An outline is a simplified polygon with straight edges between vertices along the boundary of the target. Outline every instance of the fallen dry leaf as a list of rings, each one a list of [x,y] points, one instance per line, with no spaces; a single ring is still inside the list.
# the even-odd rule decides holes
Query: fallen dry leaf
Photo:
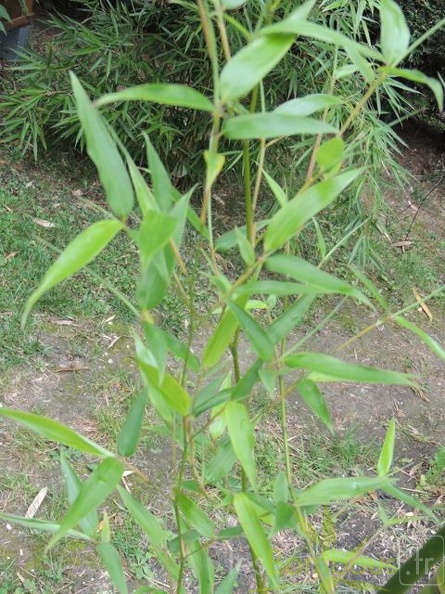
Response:
[[[45,228],[54,228],[56,225],[53,223],[49,221],[42,219],[36,218],[31,219],[38,225]]]
[[[73,320],[59,319],[61,320],[55,319],[51,319],[50,322],[57,325],[66,326],[75,326],[77,325]]]
[[[43,487],[39,492],[30,505],[27,511],[26,510],[25,518],[33,518],[40,507],[46,496],[48,489],[47,487]]]
[[[402,251],[404,251],[404,248],[411,246],[414,242],[409,240],[401,240],[403,241],[399,241],[392,244],[392,247],[398,247],[402,248]]]
[[[25,186],[26,190],[27,189],[31,188],[34,184],[34,181],[29,181]]]
[[[83,191],[80,189],[76,189],[71,192],[74,197],[79,198],[83,196]]]
[[[10,252],[10,253],[6,255],[2,263],[2,265],[4,265],[11,259],[16,256],[18,252]]]
[[[415,287],[412,288],[416,301],[420,304],[421,308],[430,320],[434,319],[433,318],[431,311],[418,293]]]

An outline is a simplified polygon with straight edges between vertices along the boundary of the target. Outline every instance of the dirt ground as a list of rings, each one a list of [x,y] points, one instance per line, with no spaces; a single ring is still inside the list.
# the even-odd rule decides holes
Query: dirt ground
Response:
[[[396,462],[400,484],[416,493],[420,478],[430,458],[445,441],[443,428],[445,424],[445,365],[425,347],[417,337],[390,324],[386,324],[356,340],[337,353],[338,347],[370,322],[368,314],[353,308],[343,310],[340,319],[335,319],[310,342],[311,349],[340,356],[344,359],[419,374],[422,390],[391,386],[358,386],[350,384],[326,385],[324,392],[333,415],[334,428],[339,436],[353,429],[363,442],[382,442],[389,419],[395,417],[397,424]],[[34,411],[54,417],[91,437],[98,436],[97,407],[109,406],[115,392],[125,388],[120,370],[131,374],[134,367],[131,358],[132,339],[129,332],[113,320],[104,319],[99,324],[57,319],[43,319],[37,326],[37,338],[45,347],[45,354],[37,357],[26,366],[14,367],[3,373],[0,388],[0,405]],[[445,184],[436,185],[437,174],[445,171],[445,141],[411,126],[400,132],[409,146],[402,150],[401,159],[429,196],[423,204],[414,204],[410,187],[400,195],[387,197],[397,217],[405,217],[412,226],[409,237],[416,241],[424,240],[426,229],[433,230],[445,247]],[[14,471],[18,476],[24,473],[36,489],[49,485],[50,491],[60,486],[56,451],[47,443],[44,452],[27,436],[22,437],[28,455],[17,454],[18,442],[15,428],[10,424],[0,426],[2,475]],[[65,567],[61,588],[56,591],[78,594],[106,594],[111,591],[107,579],[90,552],[86,554],[75,549],[67,549],[63,551]],[[33,538],[17,527],[1,523],[0,528],[0,557],[12,561],[23,585],[41,562]],[[374,501],[365,502],[344,512],[338,511],[337,546],[351,549],[374,531],[378,523]],[[424,522],[396,526],[390,534],[381,534],[367,550],[367,554],[377,553],[380,558],[395,559],[413,549],[431,533],[432,526]],[[433,316],[430,321],[420,306],[409,314],[411,320],[420,325],[441,344],[445,344],[445,324],[442,311],[436,309],[433,301],[429,306]],[[291,398],[292,414],[289,438],[294,439],[309,431],[322,429],[308,417],[297,397]],[[17,485],[0,486],[0,511],[24,513],[29,496],[24,485],[21,499],[11,500],[11,492],[17,493]],[[145,469],[156,481],[165,471],[164,451],[154,449]],[[299,546],[298,540],[284,536],[278,546],[285,552]],[[439,511],[445,494],[440,488],[428,495]],[[216,554],[242,557],[248,553],[240,542],[238,549]],[[412,513],[407,507],[394,501],[393,513],[400,516]],[[53,452],[55,459],[53,466],[42,463],[42,455]],[[240,592],[247,592],[250,586],[250,576],[243,576]],[[312,579],[309,571],[305,580],[310,592]],[[40,174],[30,169],[27,173],[31,178]],[[51,513],[51,500],[41,507],[44,513],[46,504]],[[3,589],[0,583],[0,594],[13,594]],[[445,285],[445,263],[441,279]],[[321,310],[315,313],[321,317],[325,313]]]

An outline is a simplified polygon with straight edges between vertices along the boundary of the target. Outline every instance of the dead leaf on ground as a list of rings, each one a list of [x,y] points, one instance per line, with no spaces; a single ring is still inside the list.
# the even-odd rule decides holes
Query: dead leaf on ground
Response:
[[[80,189],[76,189],[71,192],[74,197],[79,198],[83,196],[83,191]]]
[[[416,301],[420,304],[421,308],[430,320],[430,322],[433,318],[431,311],[423,300],[422,298],[417,291],[415,287],[412,288]]]
[[[51,319],[50,322],[57,325],[66,326],[77,326],[77,325],[73,320],[63,319]]]
[[[34,181],[30,180],[32,181],[28,181],[30,182],[26,183],[25,188],[27,189],[31,188],[34,184]]]
[[[39,492],[30,505],[27,511],[26,510],[25,518],[33,518],[40,507],[46,496],[48,489],[47,487],[43,487]]]
[[[53,223],[49,221],[42,219],[36,218],[31,219],[38,225],[45,228],[54,228],[56,225]]]
[[[62,366],[53,371],[55,372],[54,373],[77,372],[76,371],[88,370],[88,367],[75,364],[72,365]]]
[[[5,265],[9,260],[16,256],[18,252],[11,252],[5,256],[1,265]]]
[[[397,247],[401,248],[402,253],[403,252],[415,242],[408,240],[401,240],[403,241],[399,241],[392,243],[392,247]]]

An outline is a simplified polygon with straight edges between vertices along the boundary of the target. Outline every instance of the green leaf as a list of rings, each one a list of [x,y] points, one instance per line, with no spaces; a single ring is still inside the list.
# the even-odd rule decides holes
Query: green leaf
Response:
[[[364,383],[389,384],[395,384],[411,386],[415,386],[412,376],[407,374],[393,371],[383,370],[368,366],[344,362],[334,357],[320,353],[314,352],[304,352],[289,356],[285,360],[285,364],[291,368],[301,368],[316,372],[309,377],[314,381],[324,381],[323,376],[328,377],[327,381],[348,381]],[[321,374],[320,379],[317,374]]]
[[[362,55],[370,58],[374,60],[382,61],[382,57],[380,53],[367,45],[358,43],[352,40],[347,36],[331,28],[308,21],[304,19],[293,19],[290,17],[280,22],[275,23],[267,27],[263,28],[262,33],[268,34],[273,33],[290,34],[299,35],[337,46],[343,47],[347,50],[351,48]]]
[[[167,105],[183,107],[198,110],[212,112],[214,107],[211,101],[206,97],[194,89],[185,85],[177,84],[166,84],[149,83],[130,87],[114,93],[107,94],[98,99],[95,103],[98,107],[119,101],[147,101]]]
[[[249,340],[261,359],[268,361],[272,359],[275,353],[274,346],[270,340],[266,333],[256,321],[240,307],[233,302],[229,302],[227,305],[232,312],[234,314]]]
[[[258,508],[249,498],[247,494],[243,493],[236,493],[233,499],[233,502],[236,513],[243,529],[244,533],[258,560],[266,572],[270,581],[271,588],[278,588],[278,578],[277,570],[272,550],[262,526],[258,512]]]
[[[394,0],[380,0],[380,18],[381,22],[380,31],[380,42],[381,50],[387,64],[396,64],[404,58],[409,45],[410,37],[410,32],[403,14],[402,10]]]
[[[200,534],[208,538],[214,538],[215,527],[213,522],[206,512],[203,511],[193,500],[181,493],[177,493],[176,500],[179,508],[188,524]]]
[[[202,364],[203,368],[211,368],[219,362],[223,354],[231,342],[239,324],[237,319],[229,309],[226,309],[222,316],[211,337],[207,343],[202,358]]]
[[[394,67],[381,67],[379,70],[384,73],[393,76],[404,78],[417,83],[426,85],[431,89],[435,96],[438,105],[439,111],[443,111],[444,103],[444,91],[443,86],[437,79],[426,76],[423,72],[416,70],[396,68]]]
[[[71,81],[79,117],[85,137],[88,154],[96,166],[100,179],[105,191],[108,204],[115,215],[124,218],[128,216],[132,210],[134,202],[134,194],[130,178],[124,162],[120,155],[115,142],[112,138],[100,114],[95,108],[74,73],[70,72]]]
[[[152,210],[145,213],[143,220],[140,227],[134,234],[138,246],[140,251],[141,264],[143,268],[147,268],[156,252],[162,250],[172,237],[176,228],[177,222],[172,216],[157,212]]]
[[[82,485],[82,481],[71,466],[67,460],[63,450],[60,450],[60,460],[62,473],[64,480],[67,493],[68,502],[72,504],[78,496],[80,489]],[[91,512],[79,521],[79,526],[82,531],[93,539],[96,538],[98,526],[98,519],[96,511],[92,510]]]
[[[341,173],[335,177],[318,183],[291,200],[274,215],[270,221],[264,239],[264,248],[266,252],[276,250],[302,229],[303,225],[320,211],[334,201],[336,197],[354,181],[363,170],[361,169],[355,169]]]
[[[388,484],[388,480],[377,477],[349,477],[345,478],[324,479],[305,490],[296,494],[296,502],[298,506],[308,507],[333,504],[339,501],[347,499],[352,499],[360,495],[383,488]]]
[[[342,138],[338,137],[334,137],[321,144],[315,155],[316,161],[322,172],[338,173],[343,160],[345,144]]]
[[[112,456],[112,454],[106,449],[62,424],[58,422],[40,415],[0,407],[0,415],[11,419],[39,433],[50,440],[74,449],[81,452],[98,456]]]
[[[311,306],[314,300],[314,295],[307,295],[302,297],[301,297],[285,309],[284,313],[271,324],[267,330],[268,335],[273,344],[276,344],[284,338],[303,320],[304,316]]]
[[[388,481],[380,488],[393,497],[405,503],[411,507],[421,510],[423,512],[433,520],[437,522],[438,520],[434,513],[432,512],[430,508],[425,505],[415,498]]]
[[[278,107],[274,109],[273,113],[277,113],[303,117],[309,116],[316,112],[342,103],[342,99],[333,95],[321,94],[309,94],[303,97],[290,100],[279,105]]]
[[[400,315],[395,315],[397,316],[393,316],[393,320],[403,327],[407,328],[421,338],[425,345],[429,347],[442,361],[445,361],[445,350],[435,339],[430,336],[420,328]]]
[[[38,301],[43,294],[84,267],[95,258],[116,235],[123,227],[122,223],[114,219],[97,221],[82,232],[70,243],[46,272],[39,286],[32,294],[27,301],[22,318],[22,325],[24,325],[34,304]]]
[[[223,438],[218,445],[217,453],[207,466],[204,474],[206,483],[212,485],[217,485],[221,480],[224,477],[230,472],[237,458],[231,443],[228,438]]]
[[[223,68],[220,77],[220,88],[221,100],[225,103],[241,98],[248,94],[275,66],[287,52],[293,43],[294,35],[272,35],[257,37],[232,57]]]
[[[145,139],[147,151],[147,158],[149,166],[152,183],[154,198],[160,210],[166,213],[170,209],[176,191],[171,183],[169,175],[154,147],[146,135]]]
[[[242,562],[238,560],[238,562],[224,578],[220,583],[215,591],[215,594],[232,594],[236,584]]]
[[[237,228],[235,228],[235,231],[240,254],[243,260],[248,266],[252,265],[255,261],[255,253],[254,249],[244,233]]]
[[[186,416],[189,412],[191,404],[191,399],[188,393],[180,384],[180,383],[169,374],[165,374],[161,382],[160,380],[158,370],[154,367],[139,359],[138,360],[138,365],[144,376],[152,385],[156,387],[169,409],[178,413],[182,416]]]
[[[223,168],[225,161],[225,156],[217,153],[206,150],[204,153],[204,159],[206,163],[206,183],[211,186],[212,186],[221,172]]]
[[[188,560],[199,585],[199,594],[209,594],[214,592],[214,568],[213,563],[206,549],[201,546],[199,540],[195,540],[188,545],[192,552],[188,555]]]
[[[379,477],[384,477],[389,473],[392,463],[394,451],[395,439],[395,429],[396,427],[394,418],[389,423],[385,439],[379,458],[377,465],[377,471]]]
[[[367,568],[390,569],[395,569],[394,565],[377,560],[367,556],[358,555],[353,551],[347,551],[336,549],[331,549],[322,553],[322,558],[327,562],[339,563],[345,565],[349,563],[353,564],[353,565]]]
[[[117,450],[120,456],[130,456],[134,454],[139,440],[146,406],[148,399],[148,390],[143,390],[136,398],[131,407],[117,439]]]
[[[83,518],[105,501],[115,488],[121,479],[124,468],[122,463],[117,459],[113,457],[107,457],[102,460],[89,477],[82,485],[76,498],[67,511],[62,521],[59,529],[54,535],[45,549],[48,550],[52,547],[71,529]]]
[[[254,433],[247,408],[243,403],[231,401],[227,404],[225,412],[226,419],[229,437],[235,454],[252,486],[256,488],[256,465],[254,451]]]
[[[280,206],[284,206],[288,202],[288,198],[286,194],[279,184],[263,169],[263,174],[267,182],[277,201]]]
[[[119,553],[111,543],[107,542],[102,542],[97,545],[97,550],[108,573],[111,581],[120,594],[128,594],[128,590],[125,577],[124,571]]]
[[[222,252],[229,250],[237,244],[237,239],[236,228],[231,230],[218,237],[215,243],[215,247],[217,251]],[[258,231],[262,229],[267,225],[269,221],[265,220],[266,221],[258,221],[256,224],[256,228]],[[246,234],[246,225],[238,228],[240,232]]]
[[[347,295],[353,297],[362,302],[369,303],[368,299],[357,289],[353,287],[348,283],[331,274],[325,272],[301,258],[285,254],[278,255],[269,257],[266,263],[267,268],[273,272],[289,276],[299,282],[304,283],[317,290],[321,293],[337,293]]]
[[[143,216],[145,217],[146,213],[154,210],[158,210],[158,207],[154,198],[153,194],[146,181],[131,157],[127,153],[126,158],[128,168],[135,192],[137,200]]]
[[[273,492],[273,497],[275,504],[288,502],[289,496],[289,486],[285,471],[280,471],[276,476],[274,481]]]
[[[297,388],[307,405],[317,416],[321,420],[325,423],[329,430],[333,433],[333,427],[329,411],[324,398],[316,383],[307,378],[302,378],[296,384]]]
[[[315,134],[335,134],[338,130],[332,125],[317,119],[273,112],[271,113],[259,113],[236,116],[226,120],[222,127],[222,134],[231,140],[240,139],[252,139],[286,137],[292,135]]]
[[[11,522],[32,530],[36,530],[53,533],[57,532],[60,528],[60,524],[54,522],[32,518],[27,518],[5,513],[0,513],[0,519],[6,522]],[[69,530],[65,535],[87,541],[94,541],[91,537],[81,532],[74,530]]]

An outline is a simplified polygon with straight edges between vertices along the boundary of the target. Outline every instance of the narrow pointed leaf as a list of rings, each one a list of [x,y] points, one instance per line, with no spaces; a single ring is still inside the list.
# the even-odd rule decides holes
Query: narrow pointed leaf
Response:
[[[217,364],[220,360],[222,355],[228,347],[231,342],[239,324],[238,320],[230,310],[226,309],[221,318],[205,348],[202,358],[202,364],[204,368],[210,368]]]
[[[302,492],[297,493],[296,498],[297,505],[310,507],[312,506],[329,505],[347,499],[351,499],[360,495],[386,487],[389,481],[378,477],[349,477],[345,478],[324,479]]]
[[[96,222],[82,232],[70,243],[46,272],[39,286],[31,295],[26,304],[22,319],[22,324],[24,324],[33,306],[40,298],[43,294],[84,267],[96,257],[117,234],[123,227],[122,223],[113,219]]]
[[[61,468],[64,479],[68,500],[71,505],[74,502],[78,495],[82,485],[82,481],[67,460],[63,450],[61,450],[60,455]],[[96,537],[98,526],[98,518],[96,510],[93,510],[79,521],[79,527],[83,532],[92,538]]]
[[[181,493],[176,494],[176,501],[181,512],[184,518],[189,525],[200,533],[199,534],[208,538],[213,538],[215,530],[214,524],[206,512],[203,511],[193,500]]]
[[[436,522],[438,521],[437,518],[430,508],[422,503],[417,499],[388,481],[381,487],[384,491],[393,497],[405,503],[411,507],[420,510]]]
[[[427,346],[443,361],[445,361],[445,350],[435,339],[430,336],[420,328],[414,324],[403,317],[399,315],[392,318],[401,326],[406,328],[410,330],[418,336],[419,336],[426,346]]]
[[[212,186],[221,172],[223,168],[225,161],[225,156],[217,153],[206,150],[204,153],[204,159],[206,163],[206,181],[208,185]]]
[[[58,422],[40,415],[0,407],[0,416],[9,418],[39,433],[50,440],[74,449],[81,452],[98,456],[113,456],[110,452],[101,446],[77,433],[68,427]]]
[[[398,4],[393,0],[380,0],[380,19],[381,23],[380,30],[381,34],[380,39],[381,50],[387,64],[396,64],[404,58],[410,41],[410,32],[402,11]]]
[[[148,211],[155,210],[159,210],[152,192],[140,171],[130,156],[126,155],[127,164],[128,168],[135,192],[138,204],[141,210],[143,216],[145,216]]]
[[[276,344],[288,335],[303,319],[314,301],[314,295],[308,295],[301,297],[289,306],[280,317],[279,317],[271,324],[267,330],[267,333],[271,341]]]
[[[188,545],[193,552],[189,555],[188,560],[199,585],[199,594],[212,594],[214,590],[214,575],[215,573],[213,563],[206,549],[201,546],[200,542],[197,540]]]
[[[422,72],[417,70],[406,69],[391,67],[381,67],[380,71],[392,76],[404,78],[417,83],[426,85],[431,89],[435,96],[438,105],[439,111],[443,111],[444,103],[444,88],[440,81],[434,78],[429,77]]]
[[[130,456],[134,454],[139,440],[146,406],[148,399],[148,394],[147,390],[143,390],[137,397],[132,405],[119,434],[117,441],[117,450],[120,456]]]
[[[163,249],[172,237],[176,228],[177,221],[172,216],[153,211],[149,211],[145,213],[140,229],[134,233],[140,250],[141,264],[145,268],[149,265],[155,253]]]
[[[117,489],[125,506],[148,538],[150,542],[150,546],[154,549],[157,559],[162,565],[172,579],[177,579],[179,568],[173,560],[166,548],[168,538],[167,533],[162,526],[159,520],[145,507],[141,503],[135,499],[122,487],[118,485]]]
[[[233,501],[236,513],[243,529],[244,533],[258,560],[266,572],[268,576],[272,588],[278,588],[278,576],[271,546],[264,531],[258,512],[258,508],[249,498],[245,493],[239,493],[234,496]]]
[[[395,565],[377,560],[367,556],[359,555],[352,551],[346,551],[339,549],[332,549],[322,553],[323,559],[327,562],[339,563],[344,565],[348,563],[358,566],[367,568],[390,569],[395,569]]]
[[[60,524],[54,522],[32,518],[27,518],[5,513],[0,513],[0,519],[4,521],[17,524],[29,529],[52,533],[56,533],[60,528]],[[83,540],[90,541],[94,540],[90,536],[76,530],[68,530],[67,536]]]
[[[266,333],[256,321],[240,307],[233,302],[229,302],[228,306],[237,319],[240,325],[261,359],[269,361],[273,358],[275,351],[272,343]]]
[[[319,148],[316,153],[316,161],[318,165],[323,172],[333,172],[337,173],[341,166],[343,159],[345,145],[343,139],[338,137],[334,137],[324,142]]]
[[[364,383],[389,384],[397,384],[401,385],[414,386],[413,377],[407,374],[393,371],[383,370],[368,366],[348,363],[331,356],[320,353],[312,352],[303,352],[287,357],[285,360],[286,365],[291,368],[302,368],[315,372],[309,377],[314,381],[318,381],[318,374],[324,375],[329,377],[331,382],[335,379],[338,381],[348,381]]]
[[[395,441],[395,420],[391,418],[387,431],[385,439],[379,458],[377,466],[378,477],[382,477],[386,476],[389,472],[391,468],[393,458]]]
[[[154,197],[157,204],[161,211],[166,212],[170,209],[175,191],[171,183],[169,175],[153,145],[147,137],[145,137],[147,150],[147,156],[150,172]]]
[[[297,388],[308,407],[316,414],[319,419],[323,421],[331,432],[333,432],[333,427],[329,411],[324,398],[316,383],[307,378],[302,378],[297,383]]]
[[[82,485],[75,501],[71,504],[62,521],[59,529],[49,542],[46,548],[48,550],[65,535],[71,529],[78,524],[81,519],[105,501],[115,488],[121,479],[124,468],[122,463],[114,457],[107,457],[102,460],[89,477]]]
[[[246,406],[239,402],[229,402],[226,406],[225,414],[229,436],[235,454],[251,484],[255,489],[256,483],[256,465],[254,453],[254,434],[253,429]]]
[[[287,52],[293,43],[294,35],[272,35],[262,36],[255,39],[231,58],[223,68],[220,78],[220,90],[222,102],[227,102],[242,98],[247,94],[268,74]]]
[[[79,117],[86,142],[87,152],[96,166],[102,184],[105,190],[107,201],[111,209],[116,216],[124,218],[130,214],[134,203],[134,194],[130,178],[124,162],[101,116],[88,97],[76,76],[70,71],[71,81]]]
[[[120,556],[116,548],[110,542],[102,542],[97,545],[97,550],[108,573],[112,583],[120,594],[128,594],[128,590],[123,567]]]
[[[362,171],[362,169],[355,169],[341,173],[335,177],[321,182],[313,186],[301,194],[292,199],[273,216],[269,223],[265,236],[264,243],[264,247],[267,252],[275,250],[283,245],[301,229],[305,223],[336,199],[338,195],[352,183]]]
[[[319,289],[323,293],[337,293],[347,295],[365,303],[369,303],[368,299],[357,289],[341,279],[331,274],[325,272],[300,257],[284,254],[269,257],[266,264],[268,269],[273,272],[289,276],[297,281],[301,283],[305,283],[315,289]]]
[[[285,113],[273,113],[259,113],[236,116],[226,120],[222,128],[222,133],[230,140],[272,138],[285,137],[295,135],[314,134],[312,135],[325,134],[334,134],[338,131],[334,126],[323,121],[307,117],[300,117]]]
[[[288,202],[288,198],[285,192],[277,182],[263,169],[263,174],[267,182],[277,201],[280,206],[284,206]]]
[[[205,470],[205,480],[207,484],[213,485],[217,485],[231,470],[236,461],[237,457],[230,441],[223,438],[219,445],[218,451],[212,460],[210,461]]]
[[[166,373],[161,381],[159,381],[159,374],[156,368],[139,359],[138,360],[138,365],[144,375],[149,382],[156,387],[163,398],[166,405],[174,411],[183,416],[187,415],[190,409],[191,403],[191,398],[187,392],[175,378],[169,374]]]
[[[147,101],[162,104],[189,108],[199,110],[212,112],[214,108],[212,102],[207,98],[196,90],[185,85],[175,84],[165,84],[149,83],[127,88],[117,92],[104,95],[95,102],[98,107],[119,101]]]
[[[231,570],[224,578],[220,583],[216,589],[214,594],[232,594],[236,584],[240,569],[241,565],[241,561],[238,561],[237,565],[231,569]]]
[[[304,117],[311,115],[316,112],[342,103],[341,99],[332,95],[322,94],[310,94],[303,97],[290,100],[279,105],[273,112],[274,113],[286,114],[295,116]]]

